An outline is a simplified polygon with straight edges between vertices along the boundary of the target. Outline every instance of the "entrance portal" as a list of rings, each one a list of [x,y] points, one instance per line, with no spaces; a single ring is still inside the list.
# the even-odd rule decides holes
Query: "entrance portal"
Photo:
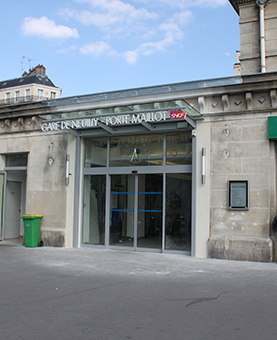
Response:
[[[84,172],[83,212],[82,243],[110,247],[128,247],[134,249],[150,249],[163,251],[172,250],[191,252],[191,244],[192,148],[191,132],[184,131],[176,133],[129,136],[116,136],[87,139],[85,145]]]

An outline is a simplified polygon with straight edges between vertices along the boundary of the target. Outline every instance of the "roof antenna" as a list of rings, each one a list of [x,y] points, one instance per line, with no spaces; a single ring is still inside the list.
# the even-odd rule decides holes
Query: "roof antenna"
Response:
[[[21,75],[23,75],[24,69],[24,59],[28,59],[29,67],[29,71],[31,69],[30,64],[31,61],[35,61],[25,56],[22,56],[21,65]]]
[[[28,57],[22,56],[21,65],[21,76],[23,74],[24,68],[24,59],[28,59],[26,58]]]
[[[36,61],[34,60],[29,58],[28,60],[29,64],[29,72],[31,69],[30,62],[32,61]]]

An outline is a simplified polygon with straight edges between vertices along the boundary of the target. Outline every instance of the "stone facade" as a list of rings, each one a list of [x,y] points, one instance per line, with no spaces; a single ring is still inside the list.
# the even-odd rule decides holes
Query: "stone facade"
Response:
[[[277,115],[277,66],[275,57],[277,21],[274,17],[277,10],[276,1],[268,1],[265,12],[267,45],[266,50],[267,72],[260,73],[258,22],[258,8],[255,1],[233,1],[240,13],[241,37],[241,76],[173,84],[69,98],[63,98],[52,101],[0,107],[0,171],[5,169],[4,155],[16,153],[28,153],[25,212],[29,214],[42,214],[42,238],[45,244],[51,246],[81,246],[82,220],[83,168],[82,157],[85,138],[95,136],[95,129],[88,130],[87,135],[81,135],[78,130],[72,131],[41,131],[42,119],[53,119],[57,116],[83,114],[92,110],[99,114],[108,114],[112,108],[146,105],[153,109],[155,101],[166,107],[167,102],[184,100],[201,113],[202,117],[194,120],[195,128],[192,134],[193,141],[192,235],[192,255],[201,258],[209,257],[236,260],[245,260],[269,262],[277,260],[275,240],[277,235],[270,226],[276,214],[276,141],[268,139],[268,117]],[[228,202],[229,194],[228,182],[234,180],[247,180],[249,184],[249,208],[244,210],[230,210]],[[69,185],[65,183],[66,164],[67,154],[70,158],[70,175]],[[202,149],[206,149],[205,181],[202,183]],[[106,134],[117,132],[107,126],[101,133]],[[149,129],[145,133],[155,133]],[[143,127],[149,128],[149,124]]]
[[[82,193],[74,192],[75,168],[75,151],[76,137],[68,132],[56,131],[41,132],[41,121],[40,114],[49,114],[51,118],[54,113],[73,111],[103,106],[128,105],[153,101],[153,91],[155,100],[165,101],[175,99],[184,99],[202,113],[204,119],[196,122],[196,150],[193,156],[196,160],[195,176],[196,180],[194,196],[195,202],[195,257],[211,257],[238,260],[269,261],[275,260],[275,235],[271,228],[271,223],[276,213],[276,157],[275,142],[268,139],[267,130],[267,118],[276,115],[276,99],[277,73],[266,73],[258,75],[253,75],[156,87],[134,92],[130,96],[126,95],[129,91],[107,93],[104,100],[100,95],[83,96],[79,103],[73,98],[62,99],[42,106],[34,103],[29,107],[18,112],[15,108],[6,113],[6,108],[1,108],[0,136],[1,154],[20,152],[28,152],[26,212],[42,214],[42,237],[45,244],[53,246],[72,246],[74,217],[74,199]],[[228,180],[249,180],[249,210],[239,211],[228,210]],[[201,183],[201,151],[204,146],[207,151],[206,178],[205,184]],[[65,162],[67,153],[70,155],[72,174],[69,185],[65,186]],[[81,233],[79,221],[77,228]]]
[[[265,109],[265,113],[257,112],[244,112],[239,115],[235,114],[212,118],[211,139],[211,235],[209,243],[209,252],[211,257],[218,257],[232,259],[253,259],[257,258],[261,261],[272,261],[272,243],[269,238],[271,234],[270,226],[275,213],[276,206],[275,191],[275,179],[276,175],[275,162],[276,157],[274,144],[267,139],[267,116],[271,114],[270,101],[266,100],[269,107],[267,112],[265,100],[263,104]],[[250,191],[249,198],[250,204],[249,211],[230,211],[226,208],[228,204],[228,189],[227,184],[229,180],[249,180]],[[253,104],[253,111],[260,104],[258,97],[262,94],[257,94]],[[262,250],[258,250],[256,246],[252,246],[257,242],[261,245]],[[246,110],[246,103],[241,104]],[[230,100],[236,100],[235,96]]]
[[[56,246],[66,246],[66,217],[67,192],[68,188],[64,185],[65,179],[65,159],[70,137],[65,133],[50,133],[46,135],[41,135],[41,119],[37,116],[25,116],[27,117],[18,116],[0,121],[0,135],[1,155],[28,153],[28,166],[26,182],[26,205],[23,212],[30,214],[40,214],[44,216],[41,221],[42,239],[45,245]],[[3,170],[5,164],[3,160],[0,170]]]

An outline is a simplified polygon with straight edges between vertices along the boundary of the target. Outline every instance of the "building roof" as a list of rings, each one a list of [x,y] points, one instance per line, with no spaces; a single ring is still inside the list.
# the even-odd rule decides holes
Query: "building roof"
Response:
[[[230,3],[238,14],[239,14],[239,4],[251,2],[256,2],[256,0],[229,0]]]
[[[35,75],[26,76],[18,78],[8,80],[0,81],[0,90],[2,89],[15,87],[29,85],[34,84],[43,85],[51,87],[56,87],[53,83],[47,76],[39,74],[33,74]]]

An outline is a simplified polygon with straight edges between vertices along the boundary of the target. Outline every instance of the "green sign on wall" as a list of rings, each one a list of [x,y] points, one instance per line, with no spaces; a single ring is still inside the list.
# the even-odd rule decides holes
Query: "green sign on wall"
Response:
[[[268,117],[268,138],[271,139],[277,139],[277,117]]]

